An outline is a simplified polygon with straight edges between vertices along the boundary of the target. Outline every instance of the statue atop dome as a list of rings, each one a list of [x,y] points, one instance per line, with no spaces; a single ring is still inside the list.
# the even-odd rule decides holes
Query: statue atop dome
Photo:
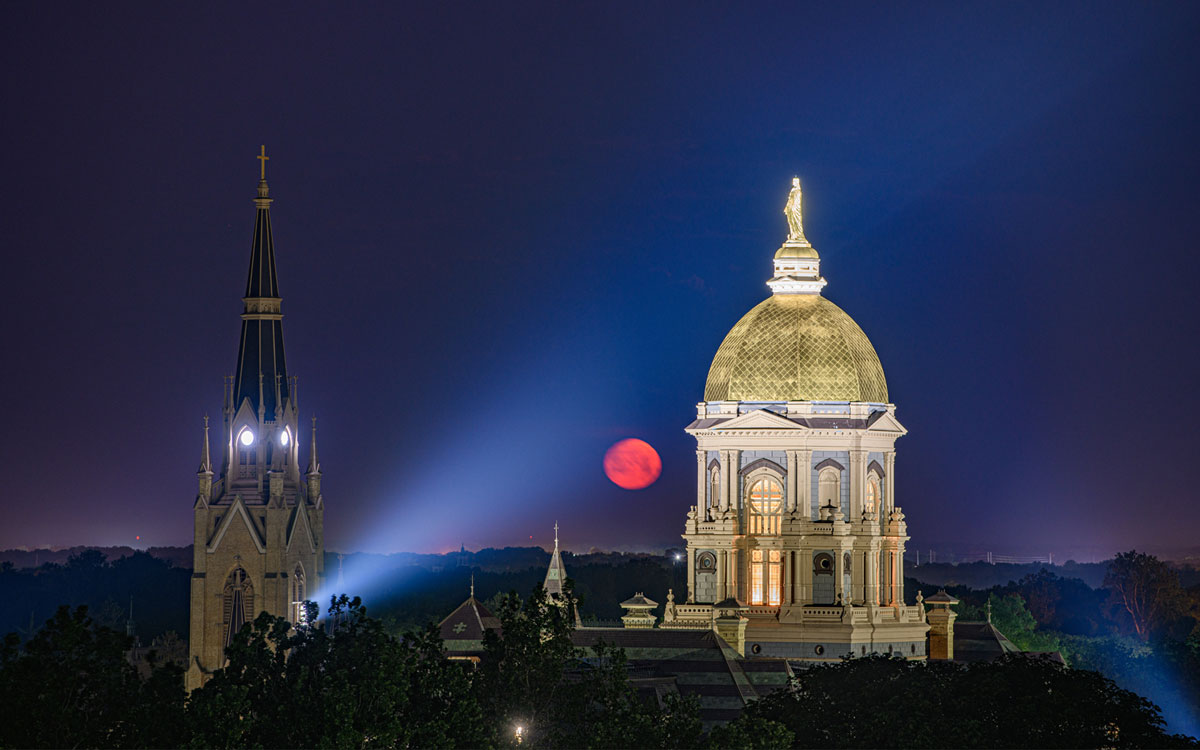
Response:
[[[792,186],[783,212],[789,224],[789,241],[805,241],[802,223],[801,190],[799,177],[793,177]]]

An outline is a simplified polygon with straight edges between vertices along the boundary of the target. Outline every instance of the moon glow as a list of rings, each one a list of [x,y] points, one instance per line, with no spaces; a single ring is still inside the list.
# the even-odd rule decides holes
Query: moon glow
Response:
[[[603,463],[605,473],[610,480],[624,489],[637,490],[647,487],[656,481],[661,472],[661,460],[654,448],[644,441],[632,437],[615,443],[606,452]]]

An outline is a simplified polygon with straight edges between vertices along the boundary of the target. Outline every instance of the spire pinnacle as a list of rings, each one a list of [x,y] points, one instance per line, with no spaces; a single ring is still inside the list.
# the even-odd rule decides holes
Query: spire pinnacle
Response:
[[[209,416],[206,414],[204,418],[204,436],[202,449],[202,453],[199,471],[201,473],[213,473],[210,450],[209,433]]]
[[[317,419],[315,415],[312,418],[312,434],[310,456],[310,461],[307,472],[309,474],[319,474],[320,468],[318,457],[317,444]]]
[[[260,162],[260,180],[265,181],[265,175],[266,161],[268,161],[270,157],[266,156],[265,151],[265,144],[261,146],[260,155],[256,157]]]
[[[554,527],[555,535],[555,549],[557,550],[559,542],[558,535],[559,527],[556,520]]]
[[[475,593],[474,576],[473,572],[470,577],[470,598],[474,599]]]

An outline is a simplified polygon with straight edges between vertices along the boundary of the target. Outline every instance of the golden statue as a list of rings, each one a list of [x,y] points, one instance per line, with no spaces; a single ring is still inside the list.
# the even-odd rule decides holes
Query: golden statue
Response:
[[[789,231],[788,240],[805,240],[802,225],[801,192],[799,177],[793,177],[792,186],[784,209],[784,213],[789,225]]]

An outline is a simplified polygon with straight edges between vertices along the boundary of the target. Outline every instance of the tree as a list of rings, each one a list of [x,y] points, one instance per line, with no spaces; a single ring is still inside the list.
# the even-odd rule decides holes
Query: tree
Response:
[[[1165,733],[1163,718],[1155,705],[1096,673],[1066,668],[1043,658],[1013,655],[994,661],[962,665],[951,662],[914,662],[877,656],[805,668],[790,687],[750,704],[736,724],[767,719],[781,724],[794,734],[793,747],[867,748],[920,747],[934,748],[1023,747],[1085,748],[1090,747],[1193,747],[1195,740]]]
[[[228,664],[192,695],[188,708],[193,747],[361,747],[366,745],[436,747],[487,745],[481,714],[469,688],[469,680],[460,666],[446,660],[435,632],[411,634],[399,641],[385,632],[380,622],[368,616],[360,601],[343,596],[332,601],[326,622],[294,628],[287,620],[264,613],[237,634],[227,651]],[[310,604],[309,620],[316,623],[317,608]]]
[[[1177,573],[1156,557],[1133,550],[1117,555],[1111,563],[1103,585],[1112,591],[1114,601],[1127,616],[1136,634],[1144,641],[1164,629],[1185,613],[1186,598]]]
[[[148,680],[140,679],[134,667],[125,659],[132,640],[124,635],[94,622],[88,615],[86,607],[62,608],[20,649],[15,634],[7,636],[0,651],[0,703],[9,719],[0,723],[0,747],[115,747],[178,746],[182,741],[184,695],[181,670],[175,665],[153,665]]]
[[[539,584],[525,601],[513,593],[501,598],[496,611],[501,623],[500,632],[488,631],[485,635],[485,655],[476,676],[475,688],[499,744],[509,744],[516,740],[515,729],[521,727],[521,744],[535,747],[625,748],[630,747],[697,747],[702,736],[696,700],[667,695],[661,708],[655,699],[643,699],[629,681],[625,653],[602,642],[586,649],[576,647],[572,641],[575,602],[572,582],[567,580],[562,599],[551,601]]]

